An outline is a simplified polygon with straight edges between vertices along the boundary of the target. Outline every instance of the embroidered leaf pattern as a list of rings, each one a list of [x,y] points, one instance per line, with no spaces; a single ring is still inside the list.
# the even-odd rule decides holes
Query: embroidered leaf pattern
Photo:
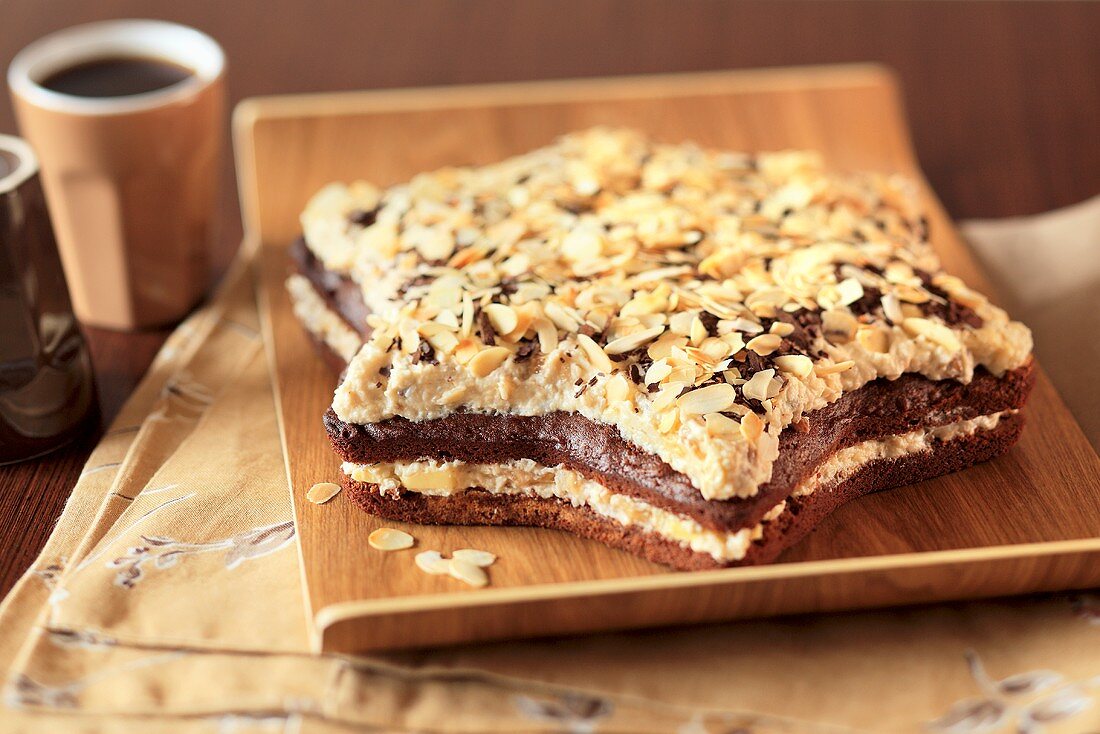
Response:
[[[1062,681],[1063,676],[1055,671],[1047,670],[1035,670],[1029,672],[1010,676],[1000,681],[997,686],[1001,693],[1013,696],[1037,693],[1048,689]]]
[[[1074,686],[1059,690],[1051,695],[1037,700],[1025,709],[1024,714],[1033,721],[1043,723],[1052,723],[1070,718],[1086,710],[1092,706],[1093,702],[1092,698],[1084,693],[1080,688]]]
[[[1006,707],[1002,702],[992,699],[971,699],[958,702],[943,716],[929,723],[928,728],[934,731],[968,734],[975,732],[984,732],[991,731],[1000,726],[1005,719]]]
[[[1080,683],[1064,683],[1064,675],[1052,670],[1038,669],[1014,674],[997,681],[989,675],[976,652],[968,650],[964,655],[971,676],[985,697],[965,699],[957,702],[942,716],[927,723],[928,730],[958,734],[969,734],[999,730],[1012,723],[1015,734],[1043,734],[1046,725],[1067,720],[1092,707],[1094,700],[1086,689],[1100,683],[1100,676]]]
[[[258,527],[227,538],[201,543],[191,543],[164,536],[140,535],[143,545],[128,548],[125,555],[113,559],[104,564],[109,568],[120,569],[113,580],[116,585],[123,588],[131,588],[145,577],[146,567],[150,564],[154,569],[163,570],[173,568],[185,557],[222,550],[226,551],[224,558],[225,569],[233,569],[245,561],[265,556],[281,549],[294,540],[295,530],[292,520],[270,525]]]
[[[231,569],[236,567],[243,561],[267,555],[280,549],[289,543],[293,539],[295,531],[292,520],[260,528],[234,536],[230,539],[231,547],[225,558],[226,568]]]

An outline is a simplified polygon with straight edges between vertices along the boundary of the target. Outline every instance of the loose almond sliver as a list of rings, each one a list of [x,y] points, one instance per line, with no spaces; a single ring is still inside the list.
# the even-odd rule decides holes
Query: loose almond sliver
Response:
[[[368,542],[370,546],[376,549],[384,551],[391,551],[402,550],[410,548],[414,545],[415,539],[409,534],[402,531],[390,528],[379,528],[371,533],[368,538]]]
[[[487,567],[493,564],[497,557],[492,553],[482,550],[465,548],[457,550],[452,553],[453,559],[464,561],[480,567]]]
[[[842,373],[852,368],[856,363],[852,360],[847,360],[830,364],[827,363],[815,365],[815,373],[820,376]]]
[[[322,504],[330,500],[338,494],[341,490],[341,485],[329,482],[314,484],[307,493],[307,498],[311,503],[318,504]]]
[[[414,559],[417,566],[425,573],[432,575],[450,575],[450,560],[443,558],[439,552],[434,550],[428,550],[417,554]]]
[[[458,558],[452,558],[449,563],[449,574],[454,578],[464,582],[470,586],[479,587],[483,587],[487,585],[489,580],[487,575],[483,568],[467,560],[463,560]]]

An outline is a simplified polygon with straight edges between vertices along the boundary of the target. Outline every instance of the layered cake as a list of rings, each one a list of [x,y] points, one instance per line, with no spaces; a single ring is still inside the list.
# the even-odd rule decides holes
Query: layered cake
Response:
[[[912,183],[896,176],[830,173],[815,153],[789,151],[751,155],[655,142],[633,131],[596,129],[563,137],[550,146],[484,167],[438,169],[384,190],[365,183],[329,185],[312,199],[302,216],[303,236],[293,249],[295,272],[287,282],[297,315],[342,377],[324,421],[351,496],[366,512],[419,523],[523,525],[562,529],[682,570],[769,562],[847,499],[957,470],[1005,452],[1018,437],[1032,380],[1031,333],[938,265]]]

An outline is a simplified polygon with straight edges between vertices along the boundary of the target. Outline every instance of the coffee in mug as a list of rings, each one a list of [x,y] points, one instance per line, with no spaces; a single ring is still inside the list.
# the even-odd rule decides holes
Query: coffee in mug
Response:
[[[7,74],[21,130],[37,153],[76,313],[85,323],[110,328],[128,329],[169,324],[181,318],[204,296],[213,275],[220,167],[225,117],[224,54],[211,37],[188,27],[162,21],[124,20],[77,26],[45,37],[25,48],[14,58]]]

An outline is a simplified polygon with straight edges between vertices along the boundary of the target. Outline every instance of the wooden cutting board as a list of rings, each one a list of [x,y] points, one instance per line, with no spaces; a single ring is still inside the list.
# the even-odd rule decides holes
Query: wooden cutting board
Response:
[[[564,533],[536,529],[405,526],[367,516],[342,496],[321,507],[305,501],[304,494],[315,482],[338,480],[339,468],[320,423],[336,383],[293,318],[283,286],[286,248],[299,231],[298,216],[309,196],[329,181],[364,178],[385,186],[438,166],[487,163],[548,143],[562,133],[598,124],[636,127],[662,140],[744,150],[807,148],[821,150],[833,168],[902,172],[921,182],[937,249],[947,268],[988,293],[988,284],[917,168],[893,75],[883,68],[862,65],[264,98],[246,101],[237,108],[233,125],[248,240],[259,246],[260,292],[297,522],[308,609],[318,649],[348,652],[793,613],[925,602],[1100,585],[1100,462],[1043,373],[1027,410],[1028,426],[1018,447],[1000,459],[950,476],[854,501],[826,520],[815,533],[772,566],[681,574]],[[474,590],[448,578],[425,576],[412,563],[418,549],[486,548],[499,556],[489,588]],[[405,529],[418,538],[417,550],[383,554],[368,547],[367,534],[383,525]]]

